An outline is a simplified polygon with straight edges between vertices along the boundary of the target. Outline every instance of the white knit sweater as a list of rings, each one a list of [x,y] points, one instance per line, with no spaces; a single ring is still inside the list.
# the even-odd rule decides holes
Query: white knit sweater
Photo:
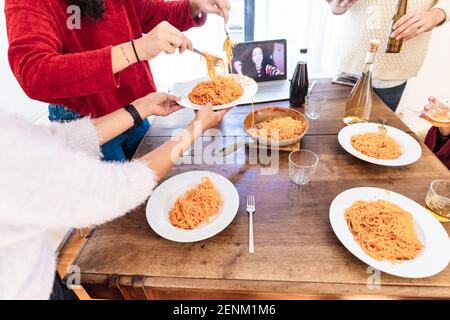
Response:
[[[100,154],[99,140],[95,128],[90,120],[86,119],[66,124],[53,124],[49,127],[36,126],[22,119],[0,111],[0,290],[0,299],[48,299],[51,293],[55,270],[55,258],[50,238],[54,230],[71,227],[80,228],[101,224],[119,217],[137,206],[147,199],[155,185],[155,176],[144,164],[138,161],[127,163],[104,163],[99,160]]]
[[[352,74],[360,74],[363,67],[369,43],[372,39],[378,39],[381,43],[381,47],[377,55],[374,70],[374,79],[385,81],[404,81],[416,76],[425,59],[430,38],[431,32],[425,33],[411,40],[404,42],[401,53],[397,54],[386,54],[385,50],[388,39],[392,18],[396,10],[397,0],[361,0],[348,11],[348,18],[343,46],[344,50],[341,66],[341,71]],[[434,7],[443,9],[447,14],[447,19],[450,19],[450,0],[408,0],[408,13],[417,10],[424,10]]]

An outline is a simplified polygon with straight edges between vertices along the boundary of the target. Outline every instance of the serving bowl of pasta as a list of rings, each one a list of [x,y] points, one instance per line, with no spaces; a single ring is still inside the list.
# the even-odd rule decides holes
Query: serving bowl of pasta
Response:
[[[295,110],[283,107],[268,107],[266,108],[258,109],[251,112],[244,118],[244,128],[247,134],[259,143],[268,146],[278,146],[282,147],[291,145],[300,141],[309,129],[309,121],[303,114]]]
[[[192,109],[199,110],[206,105],[210,105],[216,110],[228,109],[244,103],[251,100],[256,94],[258,90],[258,85],[254,80],[248,77],[240,75],[223,75],[212,78],[208,77],[199,78],[188,82],[174,84],[171,93],[182,98],[178,103],[183,107]]]

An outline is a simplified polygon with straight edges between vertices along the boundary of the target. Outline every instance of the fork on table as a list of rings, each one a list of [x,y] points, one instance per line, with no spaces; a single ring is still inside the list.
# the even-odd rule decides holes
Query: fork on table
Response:
[[[254,244],[253,215],[255,212],[255,199],[254,195],[251,195],[247,196],[247,209],[246,209],[249,215],[249,253],[254,253]]]

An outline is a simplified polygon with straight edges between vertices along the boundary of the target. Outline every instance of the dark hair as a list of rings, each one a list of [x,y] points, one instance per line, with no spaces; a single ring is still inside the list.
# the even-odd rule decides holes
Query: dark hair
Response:
[[[268,78],[265,74],[265,70],[267,65],[273,65],[272,54],[268,54],[269,52],[273,52],[273,48],[266,45],[260,45],[248,49],[244,54],[244,60],[243,64],[242,69],[243,74],[252,78],[257,78],[258,74],[253,61],[252,62],[252,57],[254,49],[260,48],[263,54],[263,59],[261,67],[262,67],[263,73],[260,78]]]
[[[67,0],[70,5],[75,5],[79,7],[80,7],[81,11],[82,17],[88,17],[95,21],[96,20],[101,19],[106,10],[104,4],[104,0]]]

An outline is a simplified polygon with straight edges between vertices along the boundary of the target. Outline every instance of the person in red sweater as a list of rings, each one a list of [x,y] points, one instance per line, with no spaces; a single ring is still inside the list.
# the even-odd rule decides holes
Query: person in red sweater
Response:
[[[429,149],[433,151],[440,160],[450,169],[450,123],[448,126],[438,127],[432,127],[429,131],[425,139],[425,143]],[[450,106],[445,105],[441,103],[434,97],[429,97],[430,104],[425,107],[421,115],[425,120],[430,120],[430,113],[445,115],[447,118],[450,113]]]
[[[192,48],[192,43],[181,31],[205,24],[207,13],[213,13],[223,16],[226,24],[230,7],[228,0],[181,0],[177,1],[149,0],[5,0],[5,9],[7,32],[9,43],[8,55],[11,68],[20,85],[30,98],[49,103],[49,117],[51,121],[70,121],[87,116],[98,118],[129,105],[133,101],[157,90],[155,85],[148,62],[162,52],[173,54],[177,49],[181,52]],[[104,160],[113,161],[124,161],[131,158],[142,139],[149,128],[149,121],[145,120],[105,145],[102,150]]]

